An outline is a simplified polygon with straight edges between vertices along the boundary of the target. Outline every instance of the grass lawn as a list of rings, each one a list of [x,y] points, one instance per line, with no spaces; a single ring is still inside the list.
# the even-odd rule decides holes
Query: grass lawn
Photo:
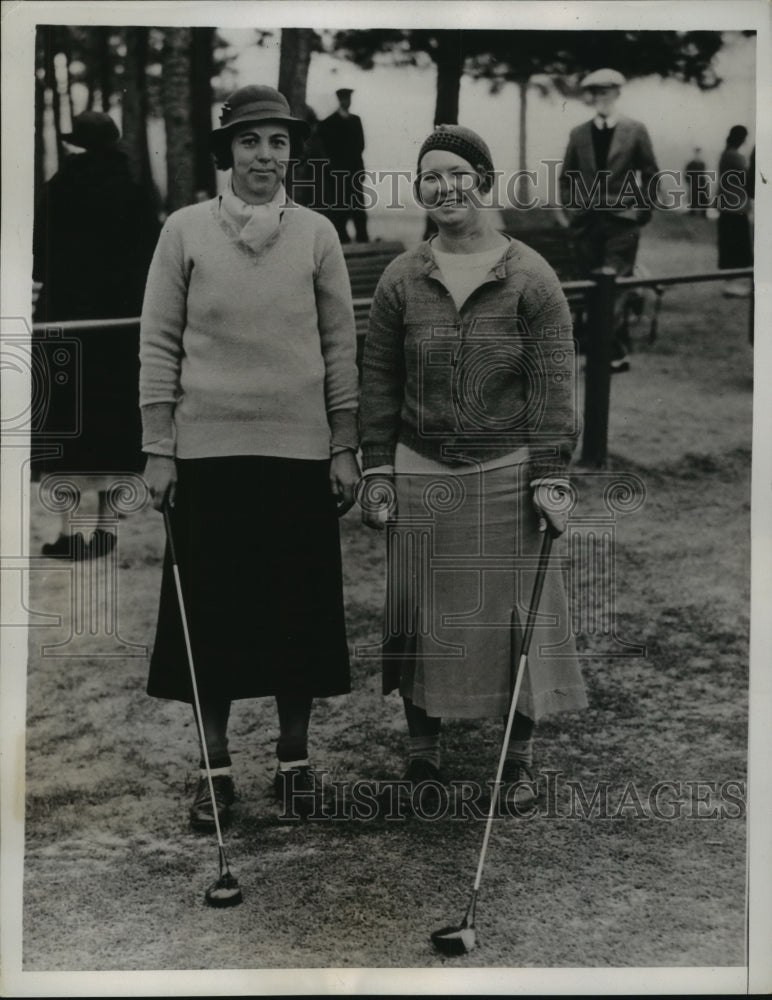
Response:
[[[240,801],[227,840],[232,867],[244,890],[244,905],[226,912],[204,907],[203,890],[217,874],[216,842],[189,831],[186,812],[197,772],[196,734],[188,707],[147,698],[144,685],[160,580],[163,529],[160,516],[148,511],[121,521],[117,565],[118,635],[71,635],[74,571],[42,559],[30,575],[30,608],[61,616],[61,625],[31,628],[28,675],[27,790],[23,967],[26,971],[331,968],[738,966],[744,964],[745,822],[749,600],[749,480],[751,464],[752,355],[747,336],[747,301],[725,300],[718,283],[675,287],[666,292],[656,343],[637,333],[631,371],[613,380],[608,469],[598,475],[578,468],[576,526],[601,518],[614,534],[614,628],[577,635],[590,702],[587,712],[543,721],[537,729],[537,767],[547,803],[531,818],[496,820],[478,906],[478,948],[463,959],[442,959],[429,945],[429,932],[462,917],[471,887],[484,824],[473,818],[335,819],[291,825],[280,823],[268,789],[274,766],[275,708],[268,700],[235,703],[230,740]],[[318,702],[311,724],[314,757],[336,782],[398,777],[404,768],[405,734],[400,701],[381,697],[379,664],[372,657],[356,656],[351,696]],[[378,641],[384,586],[383,538],[362,528],[355,509],[341,523],[351,648]],[[642,238],[641,260],[653,272],[710,269],[715,261],[715,224],[682,216],[658,217]],[[447,722],[444,731],[444,767],[450,777],[487,781],[494,772],[502,728],[495,720]],[[583,548],[569,577],[574,595],[585,600],[601,578],[612,584],[609,566],[592,574]],[[639,509],[609,511],[606,490],[615,478],[642,484]],[[33,491],[30,525],[32,553],[55,532],[55,519],[42,509]],[[41,654],[41,645],[67,641],[68,658]],[[637,656],[608,656],[626,643],[643,647]],[[589,796],[600,788],[607,802],[582,803],[579,789]]]

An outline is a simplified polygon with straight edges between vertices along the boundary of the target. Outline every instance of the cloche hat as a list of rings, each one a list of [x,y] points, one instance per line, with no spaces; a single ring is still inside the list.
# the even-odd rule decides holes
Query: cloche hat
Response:
[[[214,143],[219,143],[235,126],[267,120],[281,121],[286,124],[291,134],[302,140],[308,137],[311,128],[306,122],[292,115],[288,101],[279,91],[269,86],[257,85],[249,85],[234,91],[222,106],[219,127],[212,130],[211,136]]]
[[[72,145],[91,151],[97,149],[104,149],[115,146],[120,139],[120,132],[117,126],[109,114],[95,111],[84,111],[73,119],[71,132],[61,136],[62,140]]]

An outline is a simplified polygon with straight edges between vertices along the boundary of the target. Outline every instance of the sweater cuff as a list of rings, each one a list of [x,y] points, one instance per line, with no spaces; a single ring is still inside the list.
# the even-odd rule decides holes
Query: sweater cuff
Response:
[[[534,480],[545,479],[565,479],[569,478],[568,468],[570,456],[566,455],[563,449],[557,450],[551,454],[547,450],[540,452],[531,451],[530,466],[531,473],[530,480],[532,484]]]
[[[142,426],[142,450],[147,454],[155,454],[173,457],[175,453],[175,437],[173,416],[175,404],[171,403],[154,403],[141,406]]]
[[[362,450],[362,470],[366,471],[373,468],[381,466],[394,466],[395,456],[395,447],[379,446],[364,447]]]
[[[331,435],[331,447],[338,450],[345,449],[358,450],[359,441],[356,410],[347,410],[343,409],[334,411],[328,414],[328,419]]]

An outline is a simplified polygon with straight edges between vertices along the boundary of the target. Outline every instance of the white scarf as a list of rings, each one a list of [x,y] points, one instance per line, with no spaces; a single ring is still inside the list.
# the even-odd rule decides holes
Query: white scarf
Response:
[[[255,250],[260,249],[279,227],[287,198],[284,186],[280,185],[271,201],[264,204],[256,205],[245,202],[233,190],[232,174],[228,184],[221,196],[221,209],[239,233],[240,240]]]

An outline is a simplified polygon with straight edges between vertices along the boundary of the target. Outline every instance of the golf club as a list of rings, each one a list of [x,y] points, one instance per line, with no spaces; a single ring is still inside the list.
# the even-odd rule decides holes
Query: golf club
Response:
[[[534,623],[542,591],[553,538],[551,526],[548,522],[544,533],[527,621],[523,634],[520,656],[494,786],[491,793],[491,798],[479,860],[470,901],[465,914],[460,924],[447,926],[431,933],[431,941],[440,952],[449,956],[458,956],[468,953],[476,946],[475,909],[501,780],[523,676],[533,631]],[[511,625],[513,635],[517,624],[515,611],[513,607]]]
[[[196,676],[179,572],[169,512],[168,500],[163,506],[163,514],[166,533],[169,545],[173,571],[188,659],[196,720],[201,748],[209,789],[219,850],[219,876],[205,891],[205,901],[208,906],[221,908],[239,905],[243,900],[242,892],[237,880],[232,874],[229,868],[222,836],[203,726]]]

